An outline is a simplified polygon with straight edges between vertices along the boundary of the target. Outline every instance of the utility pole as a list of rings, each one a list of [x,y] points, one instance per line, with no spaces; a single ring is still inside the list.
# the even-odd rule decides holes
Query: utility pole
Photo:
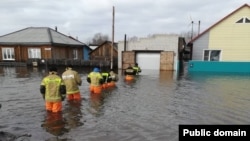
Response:
[[[200,19],[198,22],[198,36],[200,33]]]
[[[113,68],[113,56],[114,42],[114,21],[115,13],[115,9],[113,5],[113,15],[112,13],[113,17],[112,20],[113,18],[112,23],[112,41],[111,54],[111,66],[110,66],[112,70]]]
[[[193,26],[194,22],[192,20],[191,25],[192,23],[191,35],[191,41],[193,37]]]

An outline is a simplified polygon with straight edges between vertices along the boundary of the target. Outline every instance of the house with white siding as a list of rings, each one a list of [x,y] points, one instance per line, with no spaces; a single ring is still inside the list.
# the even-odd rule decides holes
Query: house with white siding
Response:
[[[240,7],[220,20],[193,39],[187,44],[190,49],[191,59],[188,64],[188,71],[193,72],[201,71],[206,72],[250,72],[250,6],[247,4],[245,4]]]

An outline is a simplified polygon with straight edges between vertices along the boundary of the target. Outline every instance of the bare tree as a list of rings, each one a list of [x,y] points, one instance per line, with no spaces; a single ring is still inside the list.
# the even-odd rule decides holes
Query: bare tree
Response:
[[[101,33],[96,33],[92,39],[92,41],[90,41],[90,44],[100,45],[101,44],[104,42],[109,40],[109,36],[108,35],[104,35]]]

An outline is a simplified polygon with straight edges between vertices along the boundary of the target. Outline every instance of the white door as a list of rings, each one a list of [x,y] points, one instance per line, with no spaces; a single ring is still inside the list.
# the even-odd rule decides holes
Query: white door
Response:
[[[137,53],[136,56],[136,61],[141,68],[143,71],[143,69],[146,70],[144,69],[155,70],[160,70],[160,53]]]

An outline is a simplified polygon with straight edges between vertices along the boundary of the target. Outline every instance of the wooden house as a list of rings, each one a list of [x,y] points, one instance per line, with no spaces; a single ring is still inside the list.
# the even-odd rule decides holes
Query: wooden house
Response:
[[[110,41],[106,41],[104,42],[100,45],[99,45],[93,50],[89,53],[90,59],[91,61],[96,62],[94,61],[99,62],[99,65],[105,65],[109,66],[112,60],[113,64],[113,66],[117,66],[118,54],[117,47],[117,43],[113,43],[115,44],[112,46],[112,42]]]
[[[57,27],[55,30],[47,27],[29,27],[24,29],[7,34],[0,37],[0,62],[10,63],[13,62],[17,62],[30,63],[36,61],[39,65],[39,63],[43,63],[46,61],[53,64],[64,64],[63,60],[79,60],[83,59],[83,48],[85,44],[71,37],[65,35],[57,31]]]
[[[190,49],[191,55],[191,59],[188,64],[189,64],[188,69],[191,72],[196,71],[219,72],[250,72],[250,6],[247,4],[245,4],[240,7],[231,13],[226,16],[203,32],[188,43]]]

